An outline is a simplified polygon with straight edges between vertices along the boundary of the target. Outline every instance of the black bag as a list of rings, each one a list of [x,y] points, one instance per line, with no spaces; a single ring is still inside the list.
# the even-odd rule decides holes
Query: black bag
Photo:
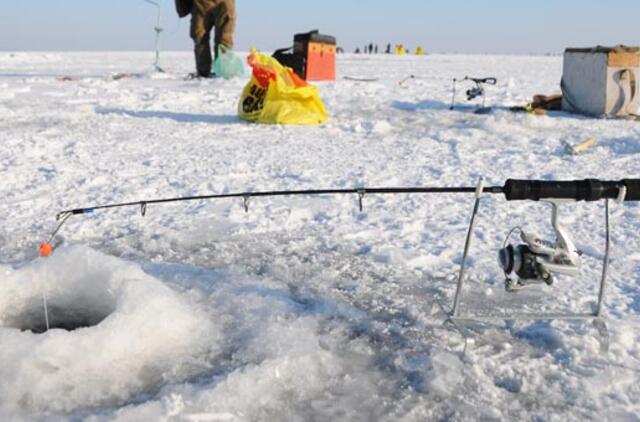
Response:
[[[180,18],[181,18],[185,17],[191,13],[193,6],[193,0],[175,0],[175,4],[177,13]]]
[[[305,69],[306,60],[303,55],[295,52],[293,47],[289,47],[287,48],[279,49],[274,52],[273,56],[278,62],[284,66],[292,68],[297,75],[304,79],[306,74]]]

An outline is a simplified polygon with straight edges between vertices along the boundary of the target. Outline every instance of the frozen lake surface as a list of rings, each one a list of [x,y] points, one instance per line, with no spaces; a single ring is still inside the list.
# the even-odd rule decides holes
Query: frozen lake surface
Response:
[[[618,180],[640,176],[640,122],[596,120],[561,113],[538,117],[501,110],[489,115],[473,115],[461,91],[459,111],[449,111],[452,78],[497,76],[498,86],[487,88],[487,104],[500,107],[526,104],[534,94],[558,92],[562,68],[561,57],[435,55],[426,57],[340,56],[337,83],[318,83],[331,120],[321,127],[254,126],[237,119],[236,104],[248,77],[234,80],[184,80],[194,64],[190,53],[164,54],[165,75],[151,72],[151,53],[0,53],[0,326],[0,419],[227,421],[319,420],[406,421],[443,420],[640,421],[640,209],[634,204],[613,207],[614,240],[607,308],[611,348],[602,355],[597,330],[588,322],[497,323],[474,327],[475,345],[463,355],[464,339],[447,321],[474,197],[466,195],[365,196],[362,214],[355,197],[254,199],[247,215],[240,200],[150,206],[144,219],[137,207],[72,218],[61,233],[65,242],[52,258],[37,259],[37,245],[55,229],[55,214],[64,209],[124,201],[253,190],[411,186],[473,186],[482,175],[489,185],[501,185],[509,178]],[[561,214],[584,257],[579,279],[560,278],[554,287],[541,286],[507,295],[496,255],[511,227],[524,226],[551,237],[547,205],[531,203],[508,203],[498,196],[483,200],[462,304],[465,314],[500,315],[515,311],[589,312],[596,302],[605,239],[603,203],[567,204]],[[85,326],[74,331],[56,329],[42,335],[42,289],[47,291],[52,322]],[[576,144],[593,137],[598,144],[580,156],[567,155],[563,143]],[[343,77],[379,79],[375,82],[347,81]]]

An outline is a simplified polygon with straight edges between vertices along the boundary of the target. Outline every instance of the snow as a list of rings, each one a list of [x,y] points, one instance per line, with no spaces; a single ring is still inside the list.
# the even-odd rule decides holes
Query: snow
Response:
[[[61,233],[66,243],[49,259],[37,258],[37,245],[55,229],[55,214],[63,209],[132,200],[252,190],[397,186],[473,186],[482,175],[489,185],[502,185],[507,178],[574,179],[592,177],[614,180],[637,176],[640,130],[638,122],[590,119],[563,114],[537,117],[500,110],[484,116],[474,115],[461,94],[459,111],[448,111],[452,77],[497,76],[499,85],[488,88],[488,105],[524,105],[533,94],[557,92],[561,73],[561,57],[435,55],[426,57],[340,56],[338,75],[380,79],[376,82],[341,81],[317,84],[332,118],[322,127],[281,127],[248,125],[236,117],[236,103],[246,79],[184,81],[193,64],[190,52],[163,54],[164,75],[151,72],[152,55],[147,53],[0,53],[0,211],[3,221],[0,238],[0,419],[230,421],[281,420],[639,420],[640,362],[639,210],[637,204],[613,205],[614,245],[606,310],[612,345],[608,354],[601,353],[598,332],[589,322],[529,322],[472,325],[475,342],[465,353],[462,335],[447,322],[473,200],[469,195],[365,196],[362,214],[356,197],[252,199],[248,215],[240,200],[150,206],[144,219],[136,207],[71,218]],[[542,286],[507,295],[495,255],[512,226],[529,227],[549,238],[549,211],[543,204],[511,203],[495,196],[483,200],[462,304],[465,314],[498,315],[514,311],[587,312],[595,304],[604,246],[603,204],[566,204],[560,213],[583,254],[583,273],[579,279],[561,278],[553,288]],[[53,325],[84,325],[75,331],[57,329],[38,334],[43,325],[42,292],[46,292]],[[563,143],[576,144],[593,137],[598,144],[579,156],[567,155]],[[397,82],[413,74],[417,76],[400,86]]]

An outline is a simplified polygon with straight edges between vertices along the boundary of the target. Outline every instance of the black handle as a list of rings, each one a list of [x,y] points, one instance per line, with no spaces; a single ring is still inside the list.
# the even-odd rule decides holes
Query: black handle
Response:
[[[548,181],[526,180],[517,180],[509,179],[504,186],[504,192],[507,200],[511,201],[522,200],[527,200],[538,201],[548,199],[565,199],[579,201],[596,201],[604,199],[617,199],[620,195],[620,187],[627,187],[626,201],[640,201],[640,179],[627,179],[620,181],[602,181],[595,179],[591,179],[572,181]]]

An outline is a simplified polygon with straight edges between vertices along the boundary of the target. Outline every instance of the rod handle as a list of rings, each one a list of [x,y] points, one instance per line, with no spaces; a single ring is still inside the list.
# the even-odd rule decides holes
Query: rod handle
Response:
[[[554,181],[524,180],[508,179],[504,187],[504,193],[508,201],[526,200],[537,201],[548,199],[563,199],[579,201],[598,201],[604,199],[617,199],[620,195],[620,188],[624,186],[627,190],[626,194],[625,201],[640,201],[640,179],[627,179],[619,181],[603,181],[596,179],[590,179],[570,181]]]

